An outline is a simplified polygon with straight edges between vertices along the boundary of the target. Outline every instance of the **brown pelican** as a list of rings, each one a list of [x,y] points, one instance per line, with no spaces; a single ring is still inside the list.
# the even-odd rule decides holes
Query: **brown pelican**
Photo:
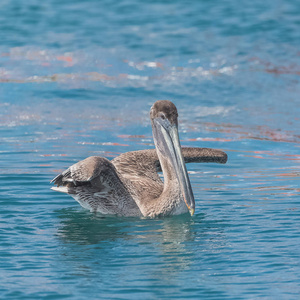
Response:
[[[156,149],[143,150],[124,153],[110,161],[105,158],[96,156],[89,157],[73,165],[52,180],[58,187],[52,187],[53,190],[70,194],[81,206],[90,210],[104,214],[124,216],[139,216],[152,217],[183,214],[189,212],[193,216],[195,208],[195,202],[185,163],[196,162],[207,162],[226,163],[227,155],[223,151],[205,148],[181,148],[178,133],[178,115],[176,107],[171,101],[161,100],[154,103],[150,111],[154,141]],[[158,172],[162,171],[164,180],[160,179]]]

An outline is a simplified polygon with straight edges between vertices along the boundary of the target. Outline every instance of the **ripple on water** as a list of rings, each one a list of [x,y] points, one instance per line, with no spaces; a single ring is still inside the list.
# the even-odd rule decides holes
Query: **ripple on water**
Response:
[[[122,1],[115,4],[91,0],[67,2],[28,0],[21,5],[8,1],[2,1],[0,18],[2,38],[0,49],[0,200],[1,204],[0,219],[0,291],[3,299],[80,299],[89,297],[93,299],[201,299],[297,299],[300,292],[299,283],[299,183],[300,166],[298,125],[299,121],[299,6],[297,1],[273,2],[245,1],[239,6],[233,1],[212,4],[208,1],[195,1],[191,3]],[[70,197],[50,190],[49,180],[68,166],[88,156],[97,155],[112,158],[126,151],[153,148],[149,109],[156,99],[170,99],[178,106],[180,136],[183,146],[221,148],[229,154],[227,165],[193,164],[188,166],[196,201],[196,213],[193,218],[187,215],[155,220],[144,219],[104,217],[84,210]]]

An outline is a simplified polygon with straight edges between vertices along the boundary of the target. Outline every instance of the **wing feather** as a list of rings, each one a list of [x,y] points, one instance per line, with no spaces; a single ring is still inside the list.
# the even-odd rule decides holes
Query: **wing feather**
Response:
[[[189,147],[185,147],[183,148],[182,149],[182,153],[184,157],[185,163],[210,163],[208,162],[215,163],[219,163],[224,164],[226,163],[228,158],[227,154],[223,151],[222,150],[207,148]]]
[[[119,171],[125,174],[134,173],[141,176],[149,176],[156,180],[158,175],[153,174],[161,171],[161,169],[158,157],[155,149],[146,149],[148,150],[143,150],[124,153],[112,160],[112,162]],[[195,147],[182,147],[182,153],[186,164],[187,163],[221,163],[223,164],[227,162],[227,155],[224,151],[216,149]]]
[[[121,179],[114,166],[110,161],[102,157],[92,156],[71,166],[65,171],[55,177],[51,182],[57,185],[54,190],[68,193],[85,208],[89,209],[92,211],[98,211],[104,214],[112,214],[128,216],[132,216],[141,215],[141,212]]]

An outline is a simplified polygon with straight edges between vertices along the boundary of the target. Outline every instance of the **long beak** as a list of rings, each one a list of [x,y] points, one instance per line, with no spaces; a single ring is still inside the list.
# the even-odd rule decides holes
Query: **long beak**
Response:
[[[185,203],[187,206],[191,215],[193,215],[195,210],[195,201],[187,171],[186,167],[182,153],[179,138],[177,126],[176,124],[170,124],[169,119],[163,119],[157,118],[153,120],[153,125],[154,138],[156,146],[161,153],[169,158],[175,170],[176,176],[178,180],[184,199]]]

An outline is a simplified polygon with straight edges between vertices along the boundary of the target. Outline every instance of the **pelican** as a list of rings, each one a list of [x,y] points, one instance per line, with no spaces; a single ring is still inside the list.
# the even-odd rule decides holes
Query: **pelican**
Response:
[[[104,157],[94,156],[89,157],[73,165],[53,179],[51,183],[57,184],[53,190],[69,194],[84,208],[107,215],[150,217],[157,217],[182,214],[190,212],[193,216],[195,209],[195,202],[194,197],[185,163],[204,162],[227,163],[227,154],[221,150],[191,147],[181,148],[178,132],[178,115],[176,107],[170,100],[158,100],[151,108],[150,113],[155,149],[142,150],[124,153],[110,161]],[[163,182],[158,173],[162,171],[163,175]]]

